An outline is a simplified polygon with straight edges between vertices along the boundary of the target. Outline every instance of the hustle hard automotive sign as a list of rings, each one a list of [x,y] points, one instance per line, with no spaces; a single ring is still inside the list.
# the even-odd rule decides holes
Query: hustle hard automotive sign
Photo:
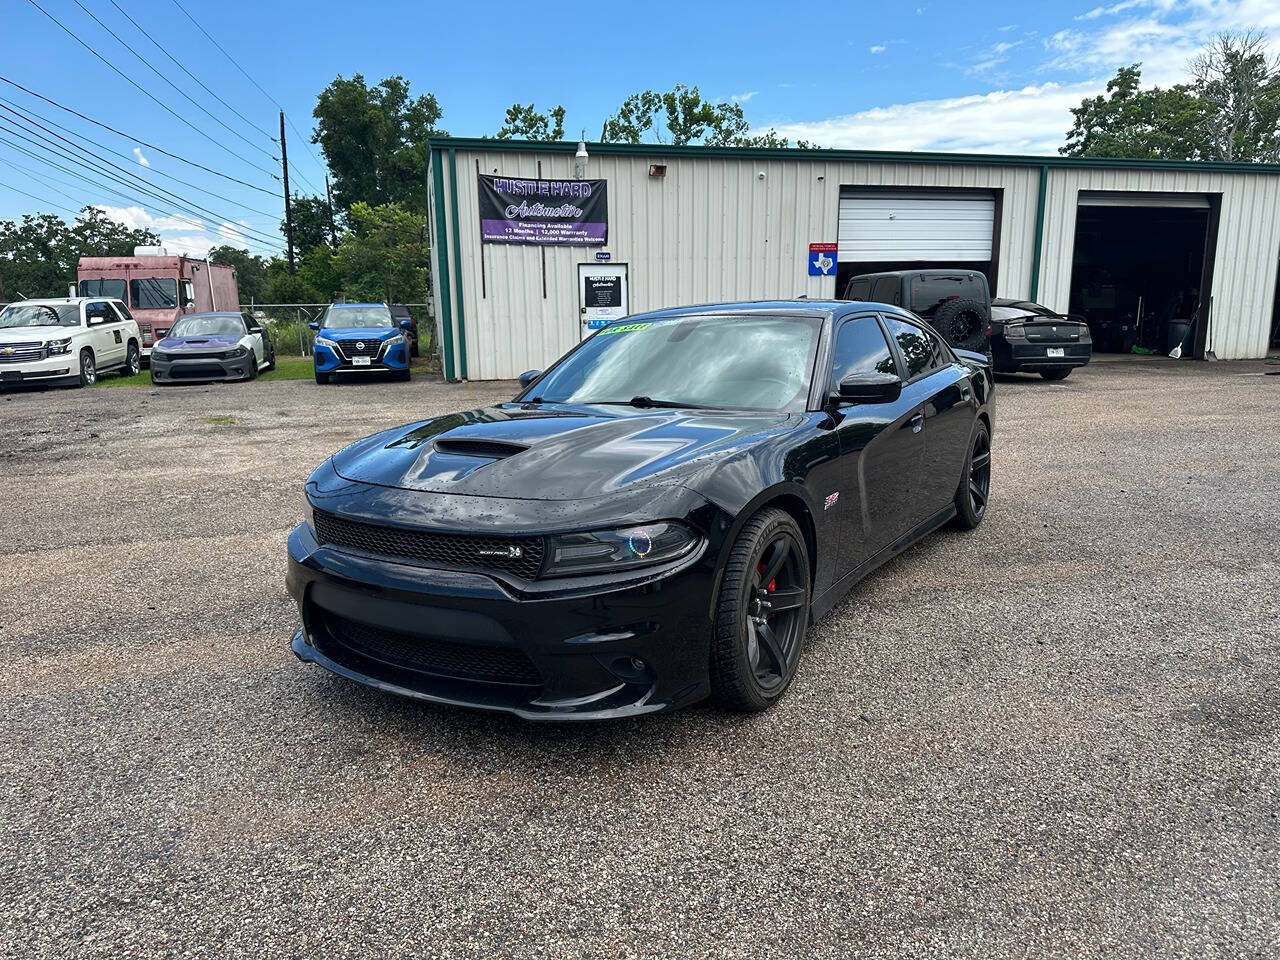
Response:
[[[547,180],[478,175],[479,210],[482,242],[548,245],[604,245],[607,241],[607,196],[605,180]]]

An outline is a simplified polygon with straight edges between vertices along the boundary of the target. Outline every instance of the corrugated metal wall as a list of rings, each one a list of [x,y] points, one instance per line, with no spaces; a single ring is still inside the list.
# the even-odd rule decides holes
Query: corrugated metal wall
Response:
[[[1211,335],[1213,350],[1223,360],[1265,356],[1270,327],[1280,245],[1280,176],[1259,174],[1121,169],[1050,168],[1048,181],[1039,301],[1064,312],[1068,308],[1079,191],[1124,191],[1221,194],[1221,206],[1215,259]]]
[[[675,305],[738,299],[836,295],[834,277],[807,276],[808,243],[837,240],[840,186],[896,186],[1001,190],[997,296],[1030,296],[1040,166],[1030,157],[1027,166],[813,158],[769,159],[665,154],[658,148],[651,154],[597,154],[590,158],[587,176],[609,181],[609,250],[614,263],[628,263],[631,313]],[[459,298],[465,322],[465,344],[455,349],[455,374],[472,379],[511,378],[526,369],[548,365],[580,340],[577,264],[594,261],[595,247],[538,247],[479,243],[476,173],[567,179],[572,175],[572,155],[495,146],[492,150],[456,149],[459,242],[454,244],[448,166],[443,169],[444,203],[433,204],[432,216],[443,213],[450,264],[432,262],[436,315],[441,316],[439,269],[449,269],[456,341]],[[1050,167],[1038,299],[1061,310],[1067,307],[1079,190],[1107,190],[1222,193],[1222,203],[1214,287],[1214,350],[1223,358],[1264,355],[1280,244],[1280,176],[1266,175]],[[649,163],[666,163],[666,177],[650,178]]]
[[[597,155],[590,158],[587,176],[609,181],[609,250],[613,263],[628,263],[631,313],[680,304],[759,298],[835,296],[835,278],[807,276],[808,243],[837,240],[840,185],[959,187],[1004,190],[1000,239],[999,294],[1019,297],[1029,294],[1038,168],[804,160],[751,160],[665,155],[659,150],[648,156]],[[526,369],[548,365],[579,341],[577,263],[594,262],[595,248],[480,244],[477,208],[476,165],[481,173],[538,177],[565,178],[573,175],[570,154],[496,150],[457,150],[460,250],[450,249],[450,259],[461,257],[468,379],[511,378]],[[648,177],[649,163],[667,163],[665,178]]]

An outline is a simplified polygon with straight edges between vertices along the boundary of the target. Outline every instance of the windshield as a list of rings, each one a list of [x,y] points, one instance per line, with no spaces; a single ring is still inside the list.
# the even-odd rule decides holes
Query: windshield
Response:
[[[822,321],[818,316],[741,315],[737,316],[688,316],[636,322],[620,321],[602,329],[532,386],[521,399],[540,399],[547,402],[596,403],[627,403],[637,398],[665,405],[781,411],[804,410]]]
[[[80,325],[80,313],[79,306],[75,304],[57,305],[33,304],[13,304],[0,311],[0,328],[47,326],[69,326],[74,327]]]
[[[124,279],[87,279],[80,282],[79,292],[81,297],[104,297],[113,299],[124,300],[126,291]]]
[[[199,315],[188,315],[177,320],[168,333],[168,337],[192,337],[227,336],[239,338],[245,334],[245,328],[242,319],[237,316]]]
[[[135,309],[154,309],[175,308],[177,304],[177,280],[173,278],[144,278],[130,280],[131,303]]]
[[[390,328],[394,326],[390,310],[385,306],[378,305],[370,306],[335,306],[328,307],[323,322],[323,327],[331,329],[354,328]]]

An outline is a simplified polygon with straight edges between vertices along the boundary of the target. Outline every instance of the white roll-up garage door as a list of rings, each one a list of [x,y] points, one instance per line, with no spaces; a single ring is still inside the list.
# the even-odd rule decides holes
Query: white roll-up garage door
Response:
[[[988,262],[992,260],[995,208],[994,196],[989,193],[911,191],[893,192],[843,190],[840,199],[838,238],[838,258],[840,262]]]
[[[1137,193],[1131,192],[1097,191],[1080,191],[1078,201],[1080,206],[1103,207],[1130,207],[1196,209],[1209,209],[1210,205],[1208,197],[1202,194]]]

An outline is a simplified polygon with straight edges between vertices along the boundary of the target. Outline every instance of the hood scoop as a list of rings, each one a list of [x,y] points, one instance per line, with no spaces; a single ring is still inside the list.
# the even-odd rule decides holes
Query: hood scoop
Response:
[[[505,459],[527,450],[527,446],[505,441],[474,438],[456,437],[437,439],[433,445],[438,452],[451,455],[483,458],[489,460]]]

